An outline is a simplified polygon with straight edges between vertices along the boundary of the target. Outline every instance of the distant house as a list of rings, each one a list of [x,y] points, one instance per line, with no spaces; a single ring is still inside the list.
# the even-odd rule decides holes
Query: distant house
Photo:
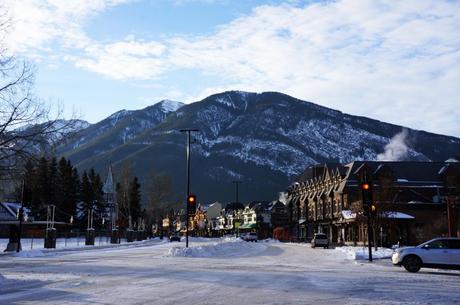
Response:
[[[367,242],[367,226],[361,196],[360,184],[364,177],[372,183],[373,191],[373,199],[377,206],[377,215],[372,235],[378,244],[390,245],[398,242],[406,244],[416,244],[437,236],[448,235],[447,215],[447,202],[450,198],[458,205],[459,201],[458,192],[450,181],[458,181],[460,174],[460,163],[452,162],[394,162],[356,161],[346,164],[328,164],[310,167],[287,189],[288,197],[288,218],[290,234],[297,240],[309,240],[315,232],[322,232],[327,234],[332,242],[357,244]],[[459,209],[457,209],[456,216],[458,217]]]
[[[277,201],[272,201],[269,209],[271,214],[271,224],[273,229],[277,228],[283,228],[288,226],[289,225],[288,220],[288,211],[287,206],[283,203],[277,200]]]

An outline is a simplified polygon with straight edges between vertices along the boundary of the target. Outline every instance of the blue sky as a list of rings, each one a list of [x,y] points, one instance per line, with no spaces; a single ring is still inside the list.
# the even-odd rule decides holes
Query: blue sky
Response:
[[[7,41],[10,51],[33,62],[37,66],[36,93],[41,99],[65,105],[68,114],[74,109],[92,124],[121,109],[138,109],[167,98],[189,103],[224,90],[278,91],[352,114],[362,115],[397,124],[438,133],[460,136],[460,110],[458,99],[460,91],[460,2],[436,0],[376,1],[367,0],[309,1],[215,0],[4,0],[14,25]]]

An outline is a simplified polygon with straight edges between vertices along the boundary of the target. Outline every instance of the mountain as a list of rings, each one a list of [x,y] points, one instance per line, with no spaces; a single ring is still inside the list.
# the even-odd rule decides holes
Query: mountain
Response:
[[[128,160],[147,189],[151,172],[164,172],[171,176],[177,198],[182,198],[185,190],[185,151],[186,137],[178,130],[186,128],[195,128],[201,131],[193,135],[191,171],[192,184],[191,188],[200,200],[207,202],[216,200],[231,201],[235,196],[233,180],[241,180],[240,197],[243,201],[272,199],[301,173],[308,165],[329,162],[346,162],[354,160],[375,160],[394,136],[404,130],[405,141],[397,143],[405,154],[398,157],[408,160],[444,160],[460,153],[460,139],[409,129],[367,118],[350,115],[275,92],[254,93],[231,91],[210,96],[201,101],[185,105],[177,104],[166,111],[163,102],[141,110],[117,112],[106,119],[83,130],[61,147],[60,151],[81,168],[93,167],[105,174],[110,161],[118,171],[123,161]]]
[[[107,153],[116,148],[123,145],[136,137],[145,131],[155,127],[167,117],[170,113],[175,111],[184,105],[183,103],[166,100],[160,102],[140,110],[128,111],[130,110],[121,110],[111,115],[107,118],[83,130],[59,148],[58,152],[66,156],[69,155],[74,162],[79,163],[95,155]]]

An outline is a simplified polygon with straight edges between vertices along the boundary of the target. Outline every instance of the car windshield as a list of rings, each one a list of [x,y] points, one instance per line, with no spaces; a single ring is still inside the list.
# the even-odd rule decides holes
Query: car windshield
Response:
[[[315,237],[317,239],[327,239],[327,236],[324,234],[316,234]]]

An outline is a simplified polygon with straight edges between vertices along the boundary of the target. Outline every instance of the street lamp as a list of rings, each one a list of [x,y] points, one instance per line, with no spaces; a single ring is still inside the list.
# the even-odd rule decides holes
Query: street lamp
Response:
[[[243,183],[241,182],[243,181],[232,181],[233,185],[234,183],[236,187],[236,201],[234,202],[238,203],[239,201],[239,184]]]
[[[188,248],[188,239],[189,231],[188,233],[189,225],[189,206],[188,201],[190,194],[190,162],[191,140],[191,133],[193,132],[197,132],[200,130],[196,129],[181,129],[180,132],[184,132],[187,133],[187,146],[186,150],[187,170],[187,178],[186,199],[186,248]]]

